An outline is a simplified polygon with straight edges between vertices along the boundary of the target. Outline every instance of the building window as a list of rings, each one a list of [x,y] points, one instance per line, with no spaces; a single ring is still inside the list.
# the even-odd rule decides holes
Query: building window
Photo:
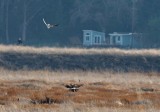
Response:
[[[100,36],[95,36],[95,44],[100,44]]]
[[[97,37],[98,41],[97,39],[97,42],[100,43],[100,37]]]
[[[86,41],[89,41],[89,36],[86,36]]]
[[[97,43],[97,37],[95,37],[95,43]]]
[[[117,40],[120,41],[121,41],[121,37],[119,35]]]
[[[112,44],[115,44],[116,42],[116,36],[112,36]]]
[[[90,33],[86,33],[86,35],[90,35]]]

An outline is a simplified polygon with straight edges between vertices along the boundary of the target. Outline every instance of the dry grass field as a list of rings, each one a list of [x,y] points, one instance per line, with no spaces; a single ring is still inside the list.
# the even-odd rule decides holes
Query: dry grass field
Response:
[[[104,112],[108,111],[115,112],[125,112],[123,111],[130,112],[145,112],[143,111],[152,112],[157,112],[160,108],[160,88],[159,73],[114,73],[106,71],[101,72],[91,71],[86,72],[80,71],[47,71],[49,70],[44,71],[38,70],[40,71],[26,71],[22,70],[16,71],[12,71],[4,69],[0,69],[0,111],[7,112],[13,111],[18,112],[16,111],[23,112],[40,112],[38,111],[47,112],[53,111],[58,112]],[[83,86],[76,92],[69,91],[65,86],[67,84],[83,84]],[[46,97],[54,101],[52,103],[44,102],[46,99]]]
[[[86,71],[91,70],[89,71],[96,70],[102,71],[106,70],[118,72],[135,72],[133,71],[142,72],[151,72],[153,71],[160,72],[160,50],[156,49],[145,50],[147,49],[139,50],[134,49],[132,50],[125,50],[112,48],[108,49],[97,49],[91,48],[93,49],[73,48],[48,48],[46,47],[40,48],[21,46],[8,46],[0,45],[0,67],[2,67],[11,70],[17,70],[21,69],[36,70],[42,69],[59,70],[63,71],[64,70],[81,70]]]
[[[137,55],[144,56],[160,56],[160,50],[158,49],[147,49],[139,50],[135,49],[129,50],[125,50],[114,48],[107,48],[109,49],[101,48],[102,49],[94,48],[87,49],[85,48],[59,48],[53,47],[55,48],[45,47],[40,47],[40,48],[25,46],[17,46],[11,45],[7,46],[3,45],[0,45],[0,53],[11,52],[27,53],[42,54],[71,54],[75,55],[80,54],[88,55],[89,54],[101,54],[114,55],[129,56],[129,55],[133,56]]]
[[[160,109],[160,82],[159,80],[160,76],[160,72],[157,70],[159,66],[156,62],[159,62],[160,50],[153,49],[149,50],[131,50],[109,49],[90,49],[68,48],[35,48],[31,47],[11,46],[7,46],[1,45],[0,48],[0,112],[158,112]],[[67,58],[74,58],[77,56],[91,55],[89,56],[91,57],[95,55],[102,55],[106,56],[109,55],[114,56],[112,62],[117,61],[119,55],[120,56],[124,57],[127,59],[126,57],[134,56],[138,56],[138,62],[135,62],[139,68],[145,64],[139,64],[139,62],[145,62],[149,65],[145,67],[147,68],[151,63],[153,68],[148,71],[141,71],[134,69],[135,70],[124,72],[126,71],[107,69],[91,69],[87,70],[79,69],[63,69],[63,65],[68,66],[67,62],[71,63],[72,59]],[[66,88],[66,85],[71,85],[69,84],[82,85],[77,92],[73,92]],[[51,67],[42,67],[50,63],[54,60],[51,58],[56,58],[55,64],[59,64],[60,68],[54,69]],[[86,63],[82,63],[82,65],[87,63],[96,64],[90,61],[79,59],[83,61],[87,61]],[[64,61],[61,55],[62,55],[68,56]],[[120,65],[126,61],[119,60]],[[102,61],[108,60],[105,57]],[[25,59],[25,63],[20,62]],[[55,57],[56,56],[60,56],[60,59]],[[20,65],[26,66],[21,68]],[[50,60],[46,64],[46,60]],[[34,66],[38,66],[35,70]],[[72,57],[68,57],[69,54]],[[99,60],[104,57],[100,57]],[[132,65],[134,63],[128,63]],[[27,66],[31,65],[30,68]],[[128,58],[132,60],[133,62],[132,58]],[[119,66],[114,66],[115,68]],[[155,57],[156,63],[154,60]],[[48,58],[44,58],[44,56]],[[102,64],[98,64],[100,66]],[[39,65],[35,64],[38,63]],[[124,67],[125,65],[121,66]]]

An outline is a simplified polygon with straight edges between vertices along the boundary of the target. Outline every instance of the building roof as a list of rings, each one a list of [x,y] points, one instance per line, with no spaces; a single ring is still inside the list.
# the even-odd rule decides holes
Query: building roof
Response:
[[[83,30],[83,32],[88,31],[95,32],[102,33],[106,34],[103,32],[92,30]]]
[[[117,35],[132,35],[132,33],[121,33],[116,32],[108,34],[111,36],[112,34],[112,36]]]

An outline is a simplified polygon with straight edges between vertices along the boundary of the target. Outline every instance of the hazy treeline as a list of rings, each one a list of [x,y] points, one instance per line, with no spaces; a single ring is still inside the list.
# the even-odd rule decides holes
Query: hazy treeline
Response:
[[[76,44],[80,44],[82,40],[82,30],[87,29],[102,31],[106,33],[106,34],[114,32],[134,32],[143,33],[143,44],[148,46],[152,46],[159,47],[160,41],[160,9],[159,11],[160,4],[160,0],[0,0],[0,43],[15,43],[20,36],[26,44],[37,45],[59,45]],[[59,24],[61,25],[57,28],[48,30],[45,26],[42,20],[44,18],[48,23]]]

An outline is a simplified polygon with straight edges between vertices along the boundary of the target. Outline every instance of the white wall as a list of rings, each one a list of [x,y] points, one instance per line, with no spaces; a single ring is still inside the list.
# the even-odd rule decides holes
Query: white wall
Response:
[[[92,45],[92,31],[88,30],[84,30],[83,33],[83,45],[87,46]]]
[[[105,44],[105,33],[91,30],[83,30],[83,45],[87,46],[94,45],[101,45]],[[90,39],[89,40],[85,38],[89,38],[87,37],[90,36]],[[91,35],[88,35],[89,34]]]

